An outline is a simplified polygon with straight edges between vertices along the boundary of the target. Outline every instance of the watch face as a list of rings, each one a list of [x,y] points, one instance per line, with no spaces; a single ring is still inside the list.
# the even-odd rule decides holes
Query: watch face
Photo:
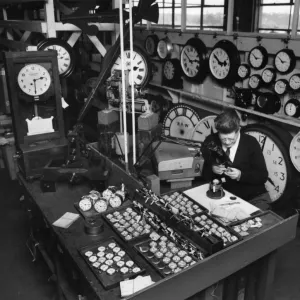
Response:
[[[153,56],[157,55],[157,47],[159,40],[157,36],[155,35],[151,35],[147,37],[145,41],[145,48],[148,55]]]
[[[112,197],[111,197],[109,201],[110,205],[113,207],[117,207],[121,206],[122,202],[121,198],[119,197],[121,196],[116,195]]]
[[[182,104],[178,104],[169,111],[166,116],[164,120],[163,127],[163,131],[164,135],[169,136],[180,138],[190,139],[192,132],[196,125],[200,120],[198,115],[191,107]]]
[[[288,82],[287,81],[283,79],[280,79],[275,82],[275,84],[274,89],[277,94],[282,95],[286,92],[288,84]]]
[[[261,46],[257,46],[259,47],[254,47],[251,51],[250,49],[249,58],[249,63],[251,67],[255,69],[259,69],[263,68],[267,64],[268,56],[267,52],[265,48]]]
[[[107,205],[106,200],[102,199],[98,200],[94,203],[94,209],[98,212],[100,213],[106,211],[107,209]]]
[[[216,117],[217,116],[207,116],[199,121],[197,125],[196,125],[191,137],[192,140],[202,142],[204,141],[206,137],[213,133],[216,133],[215,125],[214,121]]]
[[[92,202],[90,198],[88,197],[83,197],[79,202],[79,208],[83,211],[87,211],[91,209],[92,207]]]
[[[248,65],[244,64],[243,64],[239,66],[238,71],[238,76],[242,79],[244,79],[248,77],[250,73],[250,69]]]
[[[134,85],[139,86],[143,85],[147,82],[149,72],[147,59],[146,58],[142,53],[142,52],[135,50],[133,50],[133,56],[132,60],[133,66],[133,79]],[[130,50],[125,50],[124,52],[124,56],[125,58],[123,63],[124,67],[125,68],[123,69],[128,71],[128,76],[129,84],[131,85],[132,80],[131,71],[131,67]],[[120,55],[115,62],[111,69],[111,74],[115,70],[121,70],[121,55]]]
[[[47,69],[41,65],[39,64],[29,64],[27,65],[26,65],[19,71],[17,79],[20,89],[26,94],[30,96],[39,96],[45,93],[49,88],[51,84],[51,77]]]
[[[297,110],[297,108],[295,104],[296,103],[291,102],[287,102],[284,108],[284,110],[285,114],[292,117],[296,114]]]
[[[174,78],[175,72],[175,68],[172,62],[170,61],[166,61],[165,65],[164,63],[164,67],[163,69],[164,75],[168,80],[172,80]]]
[[[267,68],[263,70],[262,75],[262,79],[264,83],[268,84],[274,81],[276,77],[276,74],[274,69],[272,68]]]
[[[300,89],[300,74],[295,74],[291,76],[289,80],[289,85],[291,89],[295,91]]]
[[[257,75],[252,75],[249,79],[249,84],[250,88],[254,89],[258,89],[260,87],[261,81],[261,76]]]
[[[211,54],[210,53],[209,63],[210,69],[214,77],[218,79],[224,79],[228,76],[230,69],[230,60],[227,52],[222,48],[214,48]]]
[[[283,74],[285,74],[293,70],[293,69],[295,65],[295,56],[292,50],[288,49],[285,49],[280,51],[275,55],[274,64],[277,71]]]

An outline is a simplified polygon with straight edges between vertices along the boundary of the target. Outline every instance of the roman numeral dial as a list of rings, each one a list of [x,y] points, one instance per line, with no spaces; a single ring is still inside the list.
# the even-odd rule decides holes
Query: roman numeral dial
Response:
[[[191,139],[196,141],[203,142],[207,136],[211,134],[216,132],[214,121],[216,117],[215,115],[211,115],[213,116],[208,116],[199,121],[197,125],[195,127],[192,133]]]

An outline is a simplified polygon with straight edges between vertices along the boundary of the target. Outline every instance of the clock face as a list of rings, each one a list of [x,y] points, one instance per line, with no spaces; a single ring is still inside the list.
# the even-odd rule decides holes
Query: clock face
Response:
[[[284,49],[280,51],[275,55],[274,64],[274,65],[277,71],[283,74],[289,73],[290,72],[294,69],[296,61],[294,52],[292,50],[288,49]]]
[[[166,59],[171,54],[173,47],[171,41],[170,42],[169,38],[164,38],[166,39],[161,39],[158,43],[157,48],[157,52],[158,56],[162,59]]]
[[[186,75],[187,76],[192,78],[196,76],[198,74],[200,65],[200,60],[198,52],[194,47],[190,45],[186,45],[183,49],[182,51],[181,58],[181,66],[183,67],[183,71]]]
[[[108,208],[106,200],[102,199],[97,200],[94,204],[94,208],[97,212],[101,213],[107,210],[107,206]]]
[[[79,205],[78,203],[80,209],[83,211],[87,211],[91,209],[92,207],[92,202],[90,198],[88,197],[84,197],[79,201]]]
[[[199,121],[197,125],[195,127],[191,137],[192,140],[202,142],[204,141],[206,137],[213,133],[215,133],[218,131],[215,129],[215,125],[214,121],[216,117],[217,116],[207,116]]]
[[[294,166],[299,173],[300,171],[300,159],[299,161],[300,155],[300,133],[298,132],[293,138],[290,144],[289,151],[291,160]]]
[[[134,85],[139,86],[146,84],[146,82],[149,78],[149,73],[148,62],[146,58],[143,53],[137,50],[133,50],[133,55],[132,59],[133,67],[133,81]],[[130,86],[132,83],[131,67],[130,50],[125,50],[124,52],[124,56],[125,58],[123,63],[124,67],[124,70],[128,70],[128,78]],[[121,70],[122,63],[121,59],[121,55],[120,55],[115,62],[111,69],[111,74],[115,70]]]
[[[296,91],[300,89],[300,74],[295,74],[291,76],[289,80],[289,85],[292,90]]]
[[[291,117],[298,117],[300,113],[300,103],[298,99],[293,99],[295,98],[288,100],[284,107],[284,110],[285,114]]]
[[[252,75],[249,80],[249,86],[253,89],[258,89],[260,87],[261,81],[261,76],[257,75]]]
[[[146,38],[145,43],[145,49],[148,55],[153,56],[157,55],[157,47],[159,40],[157,36],[155,35],[150,35]]]
[[[197,124],[200,120],[198,115],[191,107],[182,104],[178,104],[169,111],[166,116],[164,120],[163,127],[163,132],[165,136],[170,136],[180,138],[190,139],[192,132]]]
[[[276,77],[276,74],[274,69],[272,68],[267,68],[263,70],[262,75],[262,79],[264,83],[268,84],[274,81]]]
[[[39,96],[45,93],[49,88],[51,84],[51,77],[47,69],[41,65],[39,64],[28,64],[23,67],[19,72],[17,77],[17,81],[20,88],[24,93],[30,96]]]
[[[168,80],[172,80],[174,78],[175,72],[175,68],[172,62],[170,61],[166,61],[165,65],[164,63],[164,67],[163,69],[164,75]]]
[[[121,206],[122,202],[122,200],[120,196],[116,195],[114,195],[114,196],[110,198],[109,202],[112,207],[117,207]]]
[[[277,94],[282,95],[286,92],[288,84],[288,82],[287,81],[283,79],[280,79],[275,82],[275,84],[274,89]]]
[[[218,79],[224,79],[227,77],[230,70],[230,60],[228,54],[224,49],[220,48],[214,48],[210,56],[209,63],[210,69],[214,77]]]
[[[283,194],[286,188],[287,184],[287,166],[282,152],[272,137],[266,133],[255,130],[247,130],[246,133],[256,138],[260,145],[264,156],[268,171],[268,179],[265,185],[267,190],[270,195],[272,201],[277,201]]]
[[[239,66],[238,71],[238,76],[242,79],[244,79],[248,77],[250,73],[250,69],[248,65],[244,64],[243,64]]]
[[[256,46],[258,47],[255,47],[251,50],[250,50],[248,59],[249,61],[250,66],[255,69],[260,69],[264,68],[267,63],[268,58],[268,54],[265,48],[261,46]]]

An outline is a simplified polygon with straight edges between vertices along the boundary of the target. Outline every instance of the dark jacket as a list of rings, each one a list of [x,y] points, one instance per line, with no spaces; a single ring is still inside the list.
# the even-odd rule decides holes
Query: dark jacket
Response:
[[[268,173],[264,157],[259,144],[255,138],[249,135],[241,133],[240,140],[232,167],[241,170],[241,176],[239,181],[232,179],[225,175],[221,175],[226,178],[226,182],[223,184],[223,188],[245,200],[249,200],[257,196],[266,192],[264,183],[268,180]],[[221,143],[217,134],[212,134],[205,139],[203,146],[203,154],[205,161],[202,175],[206,181],[210,181],[218,176],[212,172],[212,168],[213,160],[210,151],[205,150],[205,144],[213,140],[214,141],[221,146]]]

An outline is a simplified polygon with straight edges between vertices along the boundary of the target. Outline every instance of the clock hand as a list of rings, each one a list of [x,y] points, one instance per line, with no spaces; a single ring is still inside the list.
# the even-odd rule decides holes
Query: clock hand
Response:
[[[35,92],[35,95],[37,93],[36,88],[36,79],[33,79],[33,83]]]
[[[257,61],[258,57],[256,57],[253,53],[251,54]]]
[[[283,61],[278,55],[278,57],[281,62],[281,63],[285,63],[287,61]]]
[[[193,62],[189,57],[185,51],[184,53],[185,55],[191,64]]]
[[[220,66],[223,66],[223,63],[221,62],[220,61],[216,55],[214,53],[214,57],[217,61]]]
[[[268,181],[275,187],[275,183],[273,181],[269,176],[267,180]]]

